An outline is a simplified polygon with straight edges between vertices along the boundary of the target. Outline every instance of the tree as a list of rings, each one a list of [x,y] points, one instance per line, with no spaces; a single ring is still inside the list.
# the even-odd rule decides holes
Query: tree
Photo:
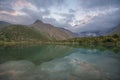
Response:
[[[115,38],[119,38],[119,35],[115,34],[111,37]]]

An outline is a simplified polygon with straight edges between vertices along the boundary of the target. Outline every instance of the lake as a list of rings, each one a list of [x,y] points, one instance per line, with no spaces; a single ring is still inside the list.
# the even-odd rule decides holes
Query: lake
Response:
[[[95,47],[94,48],[74,46],[54,45],[41,45],[37,46],[33,46],[9,47],[0,47],[0,80],[120,80],[120,58],[119,53],[120,55],[119,49],[111,50],[114,48],[107,48],[107,49]]]

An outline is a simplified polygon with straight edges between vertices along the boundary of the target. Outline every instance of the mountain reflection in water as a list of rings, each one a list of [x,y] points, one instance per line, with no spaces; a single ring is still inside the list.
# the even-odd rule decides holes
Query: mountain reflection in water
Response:
[[[0,55],[3,57],[0,57],[0,80],[120,80],[120,59],[114,53],[114,52],[107,50],[101,51],[97,49],[76,48],[73,47],[63,46],[47,45],[49,46],[42,45],[42,46],[22,48],[10,48],[6,50],[5,48],[0,48]]]

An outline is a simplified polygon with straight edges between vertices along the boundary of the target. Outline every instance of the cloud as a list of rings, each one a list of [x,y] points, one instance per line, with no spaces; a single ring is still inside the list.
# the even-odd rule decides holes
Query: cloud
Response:
[[[27,0],[39,7],[46,8],[48,8],[52,6],[58,6],[59,4],[59,6],[63,4],[65,0]]]
[[[120,0],[78,0],[78,5],[80,5],[84,8],[86,9],[87,8],[89,9],[94,8],[105,7],[109,6],[107,7],[111,6],[110,7],[112,6],[115,7],[119,7],[120,1]]]
[[[90,20],[84,24],[81,24],[81,26],[77,26],[76,30],[74,30],[78,32],[83,31],[87,31],[91,30],[89,31],[100,30],[109,29],[114,27],[118,25],[120,22],[120,15],[119,17],[120,11],[119,10],[111,13],[107,13],[103,14],[104,13],[99,13],[98,17],[97,15],[95,16],[90,17]]]
[[[1,16],[0,15],[0,20],[9,22],[15,24],[28,24],[33,23],[33,19],[31,19],[31,18],[24,15],[25,16],[21,15],[16,16],[4,14],[0,14]],[[19,21],[18,22],[18,20],[19,20]]]
[[[71,9],[69,9],[69,12],[72,13],[77,12],[75,10]]]
[[[76,15],[75,15],[73,23],[71,23],[72,26],[77,25],[91,23],[89,22],[93,21],[93,18],[103,16],[108,16],[113,13],[119,10],[119,8],[115,8],[111,7],[112,8],[102,9],[96,9],[93,11],[88,11],[88,13],[84,14],[81,16],[80,17],[79,13]]]
[[[98,29],[98,30],[102,28],[110,28],[120,23],[120,5],[120,0],[73,0],[75,1],[69,0],[0,0],[0,20],[8,21],[8,22],[20,24],[31,24],[37,19],[39,19],[47,23],[49,23],[58,27],[60,27],[68,29],[74,32],[79,32],[85,30],[89,30],[94,29],[92,30]]]
[[[15,10],[13,8],[12,10],[12,5],[13,1],[10,2],[10,0],[0,0],[0,11],[6,11],[11,12]]]

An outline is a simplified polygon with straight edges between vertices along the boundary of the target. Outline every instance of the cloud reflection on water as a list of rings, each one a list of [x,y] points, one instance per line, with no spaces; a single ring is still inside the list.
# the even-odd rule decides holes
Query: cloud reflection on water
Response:
[[[102,52],[98,50],[97,50],[79,49],[73,52],[69,55],[61,58],[56,59],[46,62],[45,62],[40,65],[36,65],[33,63],[27,60],[11,61],[5,62],[7,63],[0,64],[0,80],[118,80],[120,79],[119,74],[120,76],[120,68],[119,70],[120,64],[120,60],[116,58],[117,57],[111,55],[111,54],[112,53],[108,51],[104,51]],[[110,54],[103,54],[105,53],[110,53]]]

